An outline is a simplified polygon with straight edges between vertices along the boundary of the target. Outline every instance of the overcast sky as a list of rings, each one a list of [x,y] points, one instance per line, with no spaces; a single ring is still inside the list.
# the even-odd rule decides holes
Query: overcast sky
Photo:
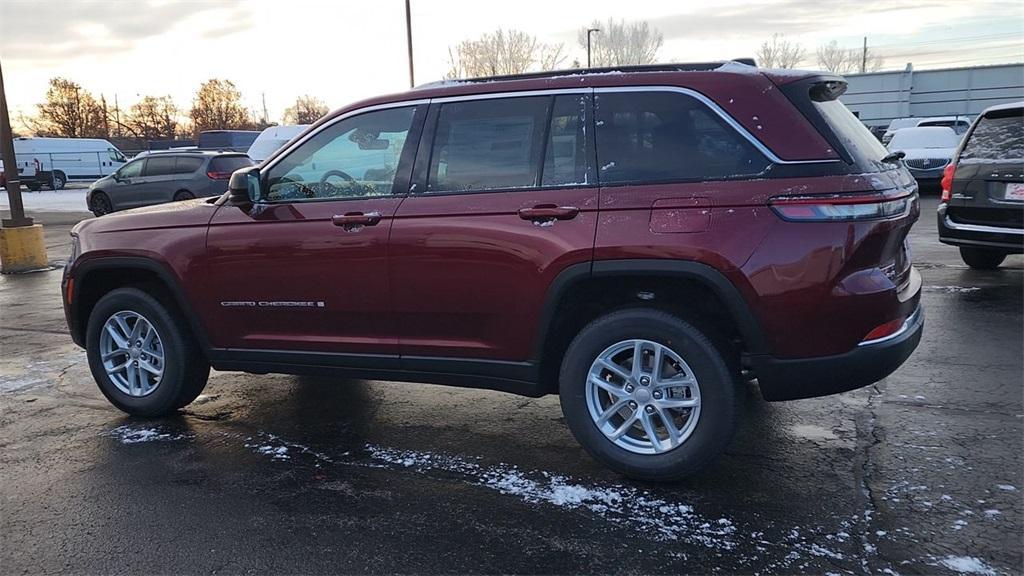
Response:
[[[33,112],[52,76],[65,76],[112,103],[115,95],[123,109],[143,95],[170,95],[186,109],[199,83],[212,77],[229,78],[241,89],[246,106],[260,108],[263,94],[272,120],[300,94],[315,94],[334,108],[364,97],[408,88],[403,0],[97,0],[0,0],[0,53],[9,104],[14,114]],[[577,29],[596,19],[646,20],[665,35],[659,58],[663,61],[719,60],[753,55],[761,42],[775,31],[807,46],[812,69],[814,48],[833,39],[848,47],[860,47],[862,36],[885,60],[885,69],[902,69],[908,61],[918,68],[953,67],[1024,61],[1024,2],[1005,0],[762,0],[648,0],[412,0],[416,83],[440,79],[447,68],[448,47],[500,27],[521,29],[548,43],[566,43],[568,66],[575,57],[585,62],[585,53],[576,43]]]

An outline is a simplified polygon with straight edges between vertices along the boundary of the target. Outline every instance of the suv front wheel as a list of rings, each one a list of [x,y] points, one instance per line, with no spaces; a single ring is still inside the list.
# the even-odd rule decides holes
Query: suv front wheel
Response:
[[[721,352],[707,335],[679,317],[658,310],[630,309],[612,313],[597,319],[581,330],[566,352],[560,372],[560,400],[567,423],[575,437],[596,459],[624,475],[641,480],[656,481],[676,480],[700,471],[725,449],[736,428],[738,379]]]
[[[136,288],[122,288],[111,291],[98,301],[89,317],[87,332],[87,355],[91,371],[102,393],[121,410],[134,416],[153,417],[166,415],[192,402],[204,390],[210,370],[208,363],[194,342],[189,331],[179,317],[153,296]]]

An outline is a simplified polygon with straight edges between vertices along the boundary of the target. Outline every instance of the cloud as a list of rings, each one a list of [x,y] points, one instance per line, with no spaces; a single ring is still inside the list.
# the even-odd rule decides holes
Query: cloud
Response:
[[[187,21],[195,19],[198,14],[214,13],[218,18],[211,22],[219,34],[242,30],[253,25],[250,8],[243,0],[221,0],[153,2],[121,2],[109,0],[82,0],[71,2],[64,0],[4,0],[0,5],[0,18],[5,24],[3,33],[0,37],[0,52],[6,61],[37,62],[52,62],[79,56],[99,56],[115,52],[131,50],[136,44],[148,38],[160,35]]]

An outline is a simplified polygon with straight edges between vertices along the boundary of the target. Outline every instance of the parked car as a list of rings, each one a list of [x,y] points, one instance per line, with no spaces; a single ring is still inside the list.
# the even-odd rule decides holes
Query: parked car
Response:
[[[891,152],[902,152],[904,162],[911,174],[922,188],[938,189],[945,167],[951,160],[961,139],[952,128],[932,126],[928,127],[902,128],[896,131],[888,146]]]
[[[310,125],[278,125],[269,127],[263,130],[248,149],[247,154],[255,163],[259,163],[265,160],[269,157],[277,150],[285,145],[295,137],[302,133]]]
[[[969,127],[971,120],[969,116],[946,116],[915,118],[901,118],[892,120],[888,128],[882,136],[882,144],[888,145],[896,131],[902,129],[916,127],[949,127],[953,129],[956,134],[961,135],[965,133]]]
[[[259,136],[260,132],[256,131],[238,130],[208,130],[200,133],[197,140],[198,149],[241,152],[246,152],[256,138]]]
[[[188,404],[203,390],[210,369],[330,375],[487,388],[531,396],[559,394],[568,427],[590,453],[613,469],[636,478],[667,481],[701,470],[726,447],[737,425],[744,377],[755,376],[765,399],[784,400],[833,394],[874,383],[902,365],[922,337],[921,278],[910,262],[906,238],[919,213],[916,182],[838,99],[847,83],[833,74],[764,71],[737,63],[704,63],[537,74],[432,85],[355,104],[331,114],[257,167],[236,171],[223,197],[83,221],[73,229],[75,256],[65,269],[63,298],[72,339],[87,350],[93,376],[110,402],[130,414],[158,417]]]
[[[174,151],[159,151],[130,161],[110,176],[98,180],[91,185],[86,197],[87,207],[98,217],[112,212],[149,205],[219,195],[226,191],[229,177],[235,170],[252,165],[252,161],[244,154],[195,151],[180,152]]]
[[[1024,253],[1024,102],[989,107],[976,120],[960,145],[942,180],[942,197],[937,213],[939,237],[941,242],[959,247],[961,257],[968,266],[978,269],[996,269],[1008,255]]]
[[[19,137],[14,139],[15,156],[20,168],[32,165],[35,172],[35,181],[26,181],[30,188],[37,189],[44,185],[49,186],[54,189],[62,189],[68,181],[94,180],[110,174],[125,164],[126,158],[112,143],[103,139],[75,138],[51,138]]]

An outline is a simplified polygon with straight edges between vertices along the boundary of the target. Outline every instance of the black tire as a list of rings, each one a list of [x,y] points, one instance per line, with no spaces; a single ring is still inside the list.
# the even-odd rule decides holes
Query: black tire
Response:
[[[961,257],[966,264],[973,269],[986,270],[993,270],[998,268],[1004,260],[1006,256],[1005,252],[998,250],[973,247],[959,247]]]
[[[195,195],[190,192],[186,190],[183,190],[176,192],[173,198],[174,201],[181,201],[193,199],[195,198]]]
[[[33,182],[29,183],[26,183],[27,188],[31,191],[37,192],[42,190],[42,184],[38,182]]]
[[[121,410],[134,416],[147,417],[157,417],[169,414],[193,401],[204,389],[208,379],[210,367],[194,340],[185,320],[172,308],[142,290],[135,288],[119,288],[108,293],[98,301],[89,317],[86,336],[87,352],[90,369],[101,391],[111,403]],[[106,322],[112,315],[122,311],[130,311],[142,316],[157,330],[164,348],[163,374],[155,389],[147,395],[141,397],[131,396],[118,389],[106,372],[100,355],[100,337]]]
[[[54,171],[51,175],[51,186],[53,190],[60,190],[64,188],[67,182],[67,178],[65,174],[61,171]]]
[[[631,478],[647,481],[669,481],[678,480],[703,470],[725,449],[735,432],[740,399],[737,391],[739,383],[738,369],[728,365],[726,357],[708,336],[681,318],[659,310],[636,308],[614,312],[595,320],[580,331],[569,347],[563,359],[559,378],[561,406],[568,425],[574,436],[593,457],[612,469]],[[586,382],[591,365],[602,351],[615,343],[633,339],[649,340],[670,348],[688,364],[699,383],[701,400],[700,415],[691,434],[681,445],[660,454],[638,454],[620,447],[602,433],[590,415],[586,397]]]
[[[97,217],[105,215],[114,212],[113,207],[109,198],[105,193],[97,191],[92,193],[89,209]]]

